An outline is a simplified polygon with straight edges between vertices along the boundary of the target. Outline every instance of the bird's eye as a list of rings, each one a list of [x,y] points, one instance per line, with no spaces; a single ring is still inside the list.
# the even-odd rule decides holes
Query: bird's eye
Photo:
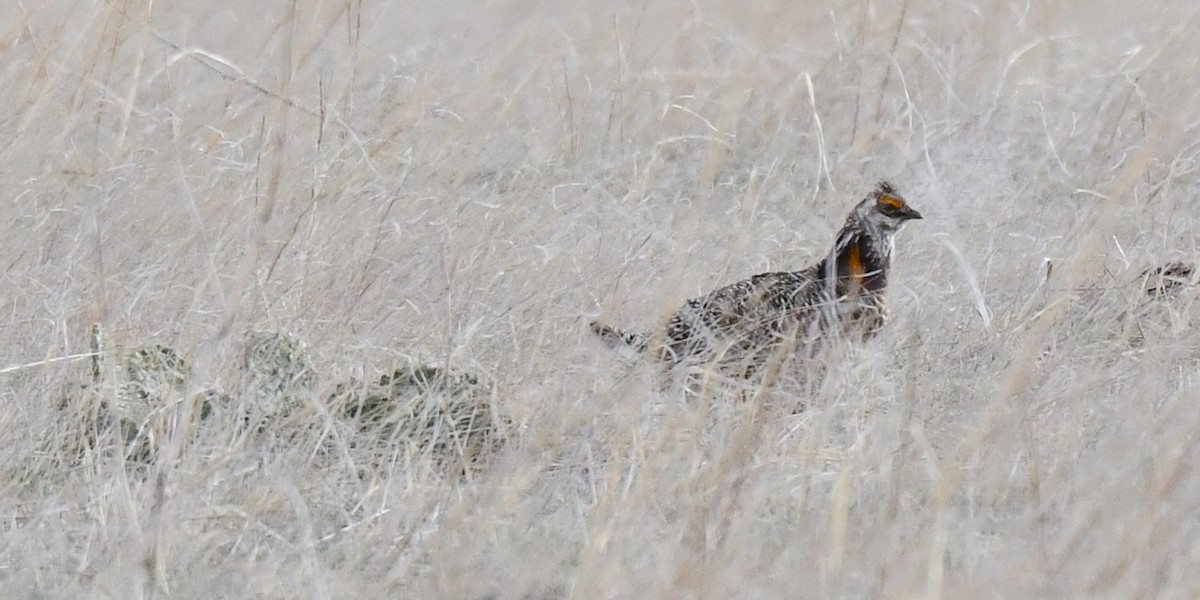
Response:
[[[880,205],[881,211],[887,214],[893,214],[899,212],[904,202],[896,197],[884,195],[879,197],[878,204]]]
[[[894,215],[899,213],[901,209],[897,206],[889,203],[881,203],[880,208],[882,213],[886,215]]]

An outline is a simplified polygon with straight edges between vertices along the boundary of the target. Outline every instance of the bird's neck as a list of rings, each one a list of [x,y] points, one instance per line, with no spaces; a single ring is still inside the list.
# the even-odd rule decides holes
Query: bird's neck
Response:
[[[862,293],[879,294],[885,290],[887,282],[887,271],[890,261],[890,244],[885,240],[873,240],[862,227],[846,227],[841,232],[830,255],[821,264],[820,278],[827,280],[832,277],[837,295],[842,295]]]

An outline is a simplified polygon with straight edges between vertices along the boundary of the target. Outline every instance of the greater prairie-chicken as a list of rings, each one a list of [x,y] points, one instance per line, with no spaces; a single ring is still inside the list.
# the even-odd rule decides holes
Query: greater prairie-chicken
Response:
[[[1146,294],[1151,297],[1156,298],[1166,297],[1184,288],[1197,285],[1197,273],[1194,264],[1187,262],[1173,261],[1154,268],[1150,268],[1143,271],[1141,279]]]
[[[922,218],[889,183],[883,182],[851,210],[829,253],[820,261],[800,271],[762,273],[689,301],[668,320],[663,331],[655,334],[628,333],[593,320],[591,330],[613,347],[625,346],[650,353],[672,366],[716,364],[725,374],[741,377],[753,376],[773,355],[782,358],[794,353],[809,356],[831,340],[859,341],[872,337],[887,319],[885,295],[896,234],[907,221]]]

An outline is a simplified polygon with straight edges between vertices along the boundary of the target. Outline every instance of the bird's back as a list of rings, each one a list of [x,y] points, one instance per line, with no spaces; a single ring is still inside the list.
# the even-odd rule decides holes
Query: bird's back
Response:
[[[802,339],[811,332],[823,300],[815,266],[801,271],[763,273],[719,289],[707,295],[688,301],[667,323],[662,358],[673,363],[704,363],[715,359],[725,365],[752,365],[761,363],[780,342],[790,338]]]

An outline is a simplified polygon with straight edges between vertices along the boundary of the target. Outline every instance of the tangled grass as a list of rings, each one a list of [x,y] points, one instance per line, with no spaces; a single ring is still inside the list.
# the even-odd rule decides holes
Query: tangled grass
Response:
[[[336,2],[144,4],[52,1],[1,8],[0,179],[6,192],[0,374],[0,595],[5,597],[458,598],[1194,597],[1197,577],[1196,298],[1193,278],[1171,264],[1195,264],[1199,115],[1193,5],[962,3],[717,3]],[[892,179],[927,220],[900,235],[889,304],[894,318],[877,339],[829,361],[818,379],[782,369],[766,388],[687,391],[649,365],[610,354],[586,332],[591,318],[649,331],[684,300],[757,272],[796,268],[814,260],[855,198],[879,178]],[[93,322],[108,335],[93,350]]]

